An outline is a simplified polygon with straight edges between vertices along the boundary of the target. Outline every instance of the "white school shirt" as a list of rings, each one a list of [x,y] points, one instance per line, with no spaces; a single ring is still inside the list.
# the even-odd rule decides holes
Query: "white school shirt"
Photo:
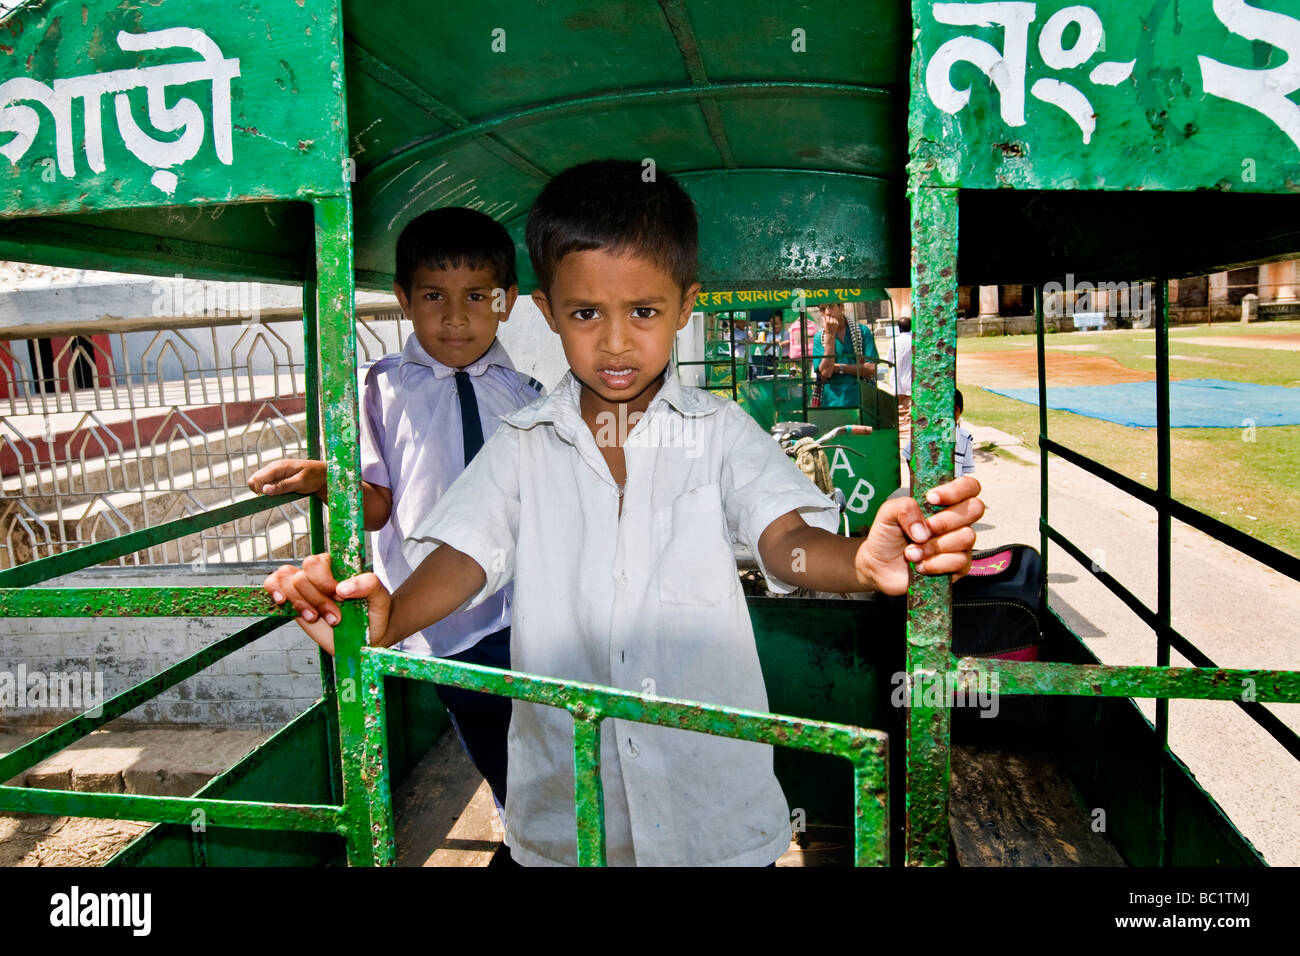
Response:
[[[411,563],[444,542],[477,560],[487,575],[483,588],[464,605],[470,608],[513,580],[512,666],[519,671],[761,711],[769,708],[755,641],[733,554],[733,537],[757,553],[758,537],[776,517],[797,509],[809,524],[835,532],[838,509],[786,457],[776,442],[734,403],[680,384],[671,364],[660,389],[625,443],[627,478],[622,517],[616,486],[579,409],[580,384],[570,372],[550,396],[503,418],[503,425],[406,543]],[[602,722],[601,762],[609,865],[766,865],[786,851],[792,834],[788,805],[774,773],[771,746],[609,718]],[[507,841],[516,860],[526,865],[576,864],[572,719],[566,710],[515,700],[508,738]],[[773,592],[793,590],[762,568]]]
[[[402,585],[413,569],[402,553],[402,541],[429,512],[465,468],[460,404],[454,377],[455,370],[432,358],[411,334],[401,353],[384,357],[362,370],[361,459],[363,480],[392,490],[392,511],[388,523],[374,535],[374,571],[390,591]],[[515,369],[499,340],[495,340],[485,355],[464,370],[471,375],[485,439],[494,433],[502,416],[537,399],[540,386]],[[450,656],[471,647],[483,637],[510,625],[510,603],[508,589],[473,609],[450,616],[396,645],[399,650],[426,656]]]
[[[911,396],[913,374],[912,363],[912,336],[910,332],[896,334],[891,340],[887,355],[885,360],[894,368],[895,394],[899,396]]]
[[[959,477],[975,472],[975,467],[973,453],[973,435],[962,426],[958,425],[955,432],[954,447],[954,477]]]

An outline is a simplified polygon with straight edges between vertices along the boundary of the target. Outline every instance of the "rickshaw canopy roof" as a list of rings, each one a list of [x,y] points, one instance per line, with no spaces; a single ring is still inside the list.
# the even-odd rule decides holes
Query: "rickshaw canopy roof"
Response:
[[[302,281],[310,266],[311,199],[352,190],[357,284],[387,289],[396,235],[415,214],[444,204],[478,207],[505,224],[519,242],[522,291],[534,282],[521,241],[527,209],[548,177],[574,163],[601,157],[629,158],[681,178],[701,213],[701,279],[706,290],[806,288],[840,299],[846,289],[909,285],[908,183],[962,189],[959,270],[963,283],[1038,281],[1069,271],[1121,278],[1189,274],[1295,252],[1298,197],[1238,193],[1300,190],[1300,149],[1272,122],[1204,89],[1204,51],[1273,71],[1300,42],[1300,19],[1271,13],[1273,47],[1223,3],[1149,17],[1116,0],[1000,4],[1025,22],[980,22],[975,4],[917,4],[872,0],[848,5],[768,0],[494,2],[465,6],[405,2],[337,5],[323,0],[172,0],[148,5],[32,0],[0,20],[0,150],[6,157],[0,257],[151,273]],[[1028,54],[1019,96],[1027,116],[1016,117],[1010,80],[993,81],[986,50],[1010,59],[1012,33],[1023,28]],[[1244,183],[1222,174],[1222,157],[1202,131],[1235,130],[1258,177]],[[1073,74],[1054,68],[1103,46]],[[1097,44],[1090,17],[1106,26]]]

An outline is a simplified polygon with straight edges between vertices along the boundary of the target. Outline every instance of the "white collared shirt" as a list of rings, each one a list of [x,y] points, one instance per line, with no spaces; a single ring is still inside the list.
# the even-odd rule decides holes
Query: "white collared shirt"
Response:
[[[388,523],[374,535],[372,551],[375,571],[390,591],[401,585],[413,570],[402,554],[402,541],[430,511],[465,468],[460,406],[453,369],[431,357],[411,334],[401,353],[387,356],[362,369],[361,460],[363,480],[392,490],[392,511]],[[484,438],[491,437],[503,416],[537,399],[538,386],[514,368],[501,342],[495,340],[486,353],[466,370],[472,377]],[[473,609],[453,615],[396,645],[398,649],[421,655],[447,656],[465,650],[483,637],[511,624],[508,589]]]
[[[912,336],[910,332],[901,332],[891,338],[886,360],[893,368],[894,372],[895,394],[899,396],[910,396],[912,391]]]
[[[579,408],[580,384],[570,372],[551,395],[511,415],[406,543],[412,565],[442,542],[470,555],[486,572],[486,584],[465,606],[472,607],[513,580],[512,666],[519,671],[765,712],[768,702],[748,610],[738,579],[731,541],[744,542],[756,555],[759,536],[776,517],[797,509],[811,525],[835,531],[837,508],[786,457],[776,442],[734,403],[680,384],[670,365],[663,385],[624,443],[627,477],[621,518],[616,486]],[[772,748],[766,745],[609,718],[602,722],[601,761],[610,865],[763,865],[778,859],[791,840],[789,809],[773,770]],[[527,865],[576,863],[572,719],[565,710],[515,700],[510,730],[506,838],[515,859]],[[793,590],[763,569],[773,592]]]

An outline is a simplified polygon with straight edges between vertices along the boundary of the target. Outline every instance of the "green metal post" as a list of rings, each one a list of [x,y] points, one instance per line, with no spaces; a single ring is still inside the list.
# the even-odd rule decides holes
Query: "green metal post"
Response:
[[[1040,582],[1041,603],[1044,608],[1048,607],[1048,586],[1047,582],[1049,551],[1049,500],[1048,453],[1044,446],[1048,432],[1045,356],[1045,324],[1042,285],[1036,283],[1034,295],[1035,301],[1039,434],[1040,482],[1040,553],[1042,565],[1042,578]]]
[[[1162,276],[1154,281],[1156,322],[1157,478],[1159,499],[1158,518],[1158,568],[1157,591],[1157,666],[1167,667],[1170,663],[1171,591],[1171,518],[1169,503],[1171,496],[1169,359],[1168,346],[1168,285]],[[1159,765],[1159,796],[1156,858],[1168,867],[1171,845],[1168,836],[1167,766],[1169,718],[1169,699],[1161,698],[1156,701],[1156,734],[1162,756]]]
[[[579,866],[595,866],[602,867],[606,865],[606,840],[601,773],[600,746],[601,742],[600,715],[583,704],[571,706],[574,723],[575,808],[577,824],[577,854]]]
[[[353,270],[351,238],[352,222],[350,197],[318,199],[314,204],[316,245],[316,310],[318,329],[318,357],[323,408],[322,415],[330,506],[328,524],[333,573],[338,580],[361,572],[363,534],[360,517],[359,421],[356,390]],[[334,631],[335,670],[348,858],[350,865],[372,865],[374,860],[370,831],[369,796],[363,771],[366,733],[360,653],[366,642],[366,610],[355,602],[343,602],[342,619]]]
[[[303,328],[304,336],[307,455],[312,460],[322,460],[321,421],[320,356],[316,305],[317,287],[313,260],[303,284]],[[330,792],[332,801],[340,801],[342,792],[341,765],[339,758],[339,730],[333,659],[324,649],[319,649],[319,668],[323,698],[326,702],[327,744],[330,767]],[[326,548],[323,504],[316,495],[308,496],[311,554],[322,553]]]
[[[887,774],[888,757],[887,742],[881,741],[877,746],[854,762],[855,836],[855,866],[888,866],[890,825]]]
[[[913,496],[926,514],[939,510],[925,502],[926,491],[953,478],[954,432],[954,389],[956,338],[957,190],[914,186],[911,191],[912,279],[915,323],[913,433]],[[947,708],[914,707],[908,709],[906,861],[908,865],[946,865],[948,850],[949,729],[950,714]],[[940,674],[948,669],[951,628],[950,582],[946,576],[924,577],[914,574],[909,592],[907,633],[908,673]]]
[[[376,654],[368,648],[362,651],[362,663],[364,698],[366,705],[363,776],[370,786],[370,836],[375,865],[392,866],[395,858],[394,824],[391,801],[391,784],[388,769],[387,742],[387,707],[383,674]]]

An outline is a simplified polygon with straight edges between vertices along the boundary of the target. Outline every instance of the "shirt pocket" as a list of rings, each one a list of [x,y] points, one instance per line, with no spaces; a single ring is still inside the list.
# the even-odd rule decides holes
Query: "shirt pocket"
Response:
[[[713,606],[728,600],[739,588],[734,552],[727,531],[719,484],[715,483],[699,487],[678,496],[671,506],[656,511],[656,533],[663,545],[658,568],[658,590],[661,603],[683,606]]]

